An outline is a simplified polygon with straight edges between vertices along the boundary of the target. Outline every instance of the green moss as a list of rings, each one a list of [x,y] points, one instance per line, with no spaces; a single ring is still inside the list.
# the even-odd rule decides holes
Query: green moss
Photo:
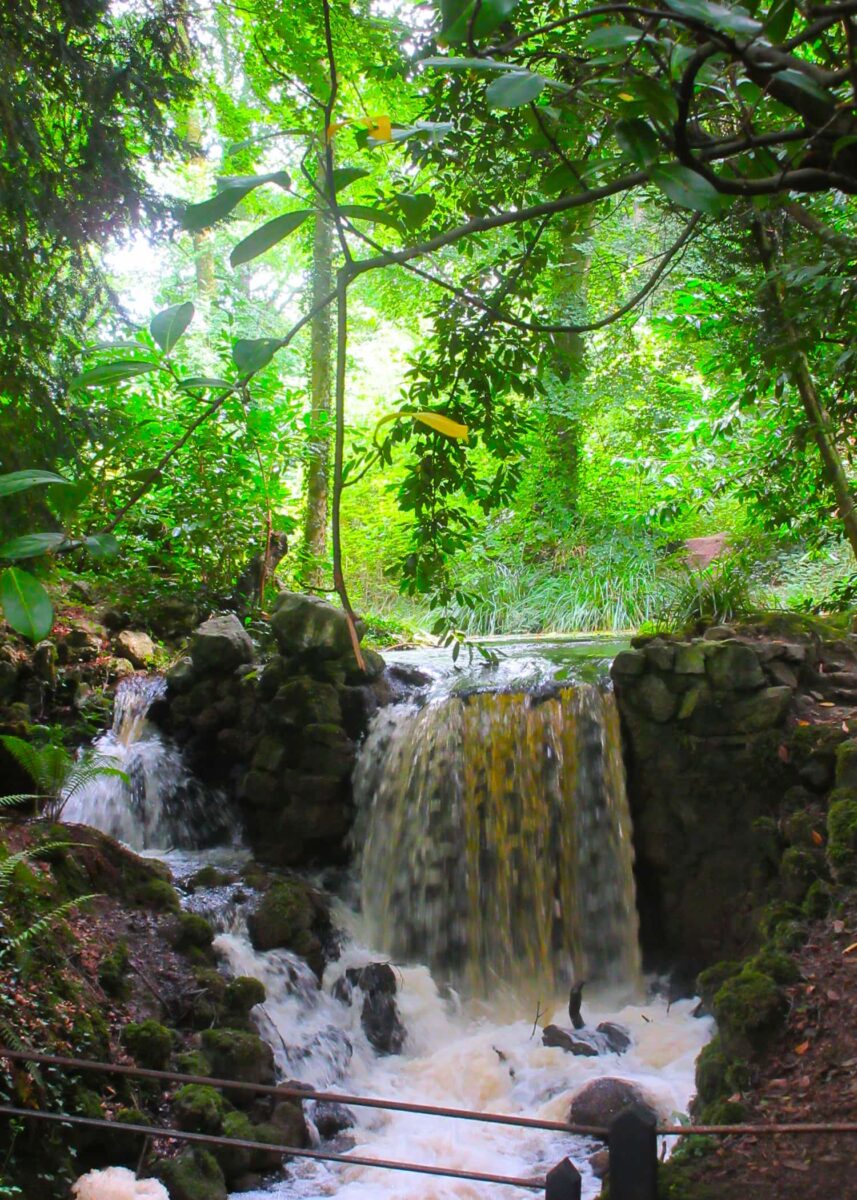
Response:
[[[274,1063],[271,1048],[255,1034],[235,1029],[204,1030],[201,1036],[204,1053],[211,1063],[215,1077],[255,1083],[269,1084],[274,1082]]]
[[[129,997],[131,989],[128,965],[129,957],[127,942],[123,939],[102,958],[99,968],[98,980],[100,985],[106,994],[113,999],[120,1001],[125,1000]]]
[[[97,1092],[83,1086],[79,1086],[74,1089],[72,1100],[74,1114],[84,1117],[98,1119],[103,1119],[104,1113],[102,1102]]]
[[[169,1029],[150,1018],[140,1023],[130,1023],[124,1027],[121,1037],[122,1043],[134,1057],[138,1064],[147,1069],[163,1070],[167,1068],[173,1045],[173,1035]]]
[[[730,960],[724,960],[709,967],[702,971],[698,977],[696,986],[697,991],[706,1007],[710,1010],[716,993],[726,980],[739,973],[741,969],[741,963]]]
[[[182,1087],[175,1095],[172,1102],[173,1117],[178,1128],[187,1131],[217,1135],[222,1132],[224,1120],[229,1107],[223,1096],[213,1086],[189,1084]]]
[[[195,967],[193,972],[196,988],[191,1001],[190,1022],[196,1028],[208,1027],[221,1021],[225,1012],[225,1000],[227,985],[225,978],[213,967]]]
[[[175,889],[168,881],[161,879],[152,879],[141,885],[134,893],[134,900],[138,905],[160,912],[178,912],[180,908],[179,898]]]
[[[722,1099],[702,1108],[700,1112],[700,1119],[702,1123],[710,1125],[720,1125],[739,1124],[745,1120],[747,1113],[746,1106],[738,1100]]]
[[[825,863],[823,854],[816,849],[794,845],[784,851],[780,865],[780,875],[784,894],[789,901],[800,903],[813,883],[825,874]]]
[[[161,1161],[157,1167],[157,1175],[165,1184],[172,1200],[227,1200],[227,1190],[222,1170],[213,1155],[204,1150],[193,1149],[183,1151],[177,1158]]]
[[[810,887],[801,907],[803,915],[808,919],[813,920],[822,918],[827,915],[831,902],[831,889],[829,884],[822,880],[816,880]]]
[[[198,1050],[182,1052],[176,1056],[176,1064],[179,1071],[184,1074],[205,1077],[212,1077],[212,1071],[210,1062],[204,1054]]]
[[[775,980],[747,963],[739,974],[727,980],[716,993],[713,1003],[713,1012],[717,1021],[723,1046],[730,1056],[737,1052],[753,1051],[761,1047],[772,1030],[779,1025],[785,1013],[785,999]]]
[[[264,951],[279,948],[286,948],[304,958],[319,976],[323,970],[324,962],[322,939],[330,929],[329,915],[321,896],[302,880],[289,879],[276,882],[267,890],[255,912],[248,918],[248,926],[254,948]]]
[[[852,884],[857,882],[857,793],[849,789],[837,788],[830,795],[827,824],[828,840],[828,861],[838,882]]]
[[[235,877],[211,865],[206,865],[194,874],[189,881],[190,887],[194,889],[200,888],[205,889],[223,886],[229,883]]]
[[[246,1148],[230,1146],[221,1146],[214,1149],[213,1152],[223,1171],[227,1181],[232,1182],[250,1170],[252,1151]],[[223,1123],[223,1136],[240,1140],[255,1141],[253,1125],[246,1114],[234,1110],[226,1114]]]
[[[198,914],[186,912],[179,915],[170,936],[171,943],[175,949],[184,952],[195,949],[205,951],[209,949],[213,941],[214,932],[209,922]]]
[[[747,965],[770,976],[778,985],[788,985],[799,981],[801,974],[795,959],[773,945],[768,945],[752,958]]]
[[[799,906],[792,902],[783,900],[775,900],[766,906],[760,915],[759,922],[759,928],[763,941],[771,938],[779,927],[788,923],[800,920],[802,915]]]
[[[243,1020],[248,1018],[250,1011],[255,1005],[264,1003],[266,996],[265,986],[258,980],[252,977],[240,976],[230,981],[226,988],[225,995],[226,1006],[231,1016]]]

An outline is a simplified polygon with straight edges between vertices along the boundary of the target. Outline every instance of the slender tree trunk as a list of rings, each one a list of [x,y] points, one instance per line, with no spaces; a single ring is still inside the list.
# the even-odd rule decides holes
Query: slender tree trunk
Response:
[[[216,289],[214,254],[209,230],[203,230],[192,234],[197,292],[198,297],[203,300],[210,300],[214,297]],[[206,160],[201,147],[202,130],[199,112],[195,107],[188,113],[187,124],[187,142],[193,149],[190,166],[204,175],[206,171]]]
[[[836,444],[833,423],[819,396],[805,352],[800,347],[799,334],[786,309],[784,286],[774,273],[777,249],[761,222],[755,222],[753,228],[759,256],[767,274],[769,291],[775,316],[783,333],[786,345],[789,372],[799,395],[822,460],[823,473],[834,493],[840,517],[853,552],[857,560],[857,509],[841,455]]]
[[[311,323],[310,376],[310,440],[307,449],[305,491],[305,511],[301,556],[301,580],[305,585],[314,586],[320,582],[321,569],[326,556],[329,507],[330,448],[332,395],[332,322],[330,305],[317,312]],[[314,306],[330,293],[333,286],[333,225],[329,215],[319,208],[315,217],[311,287],[311,302]]]

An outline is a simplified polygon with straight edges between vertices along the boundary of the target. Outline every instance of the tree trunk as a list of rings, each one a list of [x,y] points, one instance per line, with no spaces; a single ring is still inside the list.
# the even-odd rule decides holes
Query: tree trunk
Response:
[[[198,297],[203,300],[210,300],[214,297],[216,289],[214,254],[213,253],[210,230],[201,230],[192,235],[197,292]],[[187,141],[192,150],[190,165],[204,177],[207,173],[207,162],[201,146],[202,128],[198,110],[192,109],[187,116]]]
[[[832,421],[819,396],[805,352],[800,347],[798,331],[786,311],[784,286],[773,272],[776,254],[776,248],[760,222],[755,222],[753,228],[760,260],[766,271],[773,310],[784,336],[788,357],[788,370],[799,395],[822,460],[823,473],[834,493],[840,517],[856,560],[857,558],[857,507],[835,439]]]
[[[310,376],[310,426],[306,460],[304,529],[300,558],[300,581],[309,586],[317,586],[321,580],[323,564],[326,557],[329,502],[330,447],[332,394],[332,330],[331,309],[328,304],[313,317],[311,325]],[[333,226],[329,215],[319,208],[315,217],[311,287],[311,304],[315,305],[331,292],[333,285]]]

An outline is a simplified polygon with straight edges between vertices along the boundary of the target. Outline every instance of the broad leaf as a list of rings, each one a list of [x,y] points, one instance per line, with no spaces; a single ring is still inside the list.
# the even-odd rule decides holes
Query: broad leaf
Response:
[[[436,56],[420,60],[423,67],[453,70],[483,70],[507,72],[514,72],[520,69],[514,65],[487,58],[446,57]]]
[[[599,50],[626,47],[642,40],[648,36],[645,31],[636,27],[621,25],[600,27],[589,32],[584,43],[585,48],[591,50]]]
[[[419,412],[412,415],[414,420],[425,425],[450,438],[467,440],[468,435],[468,427],[440,414],[429,412]]]
[[[766,38],[775,44],[785,40],[790,28],[796,9],[795,0],[774,0],[769,11],[764,24]]]
[[[441,8],[443,19],[441,34],[441,40],[450,43],[465,41],[469,34],[470,24],[476,4],[476,0],[441,0]],[[508,19],[518,6],[520,0],[482,0],[473,23],[473,36],[482,37],[492,32]]]
[[[503,109],[512,109],[532,102],[539,96],[547,82],[542,76],[528,72],[517,72],[502,76],[490,84],[486,90],[486,100],[490,108]]]
[[[417,229],[425,222],[435,206],[436,201],[433,196],[427,193],[401,193],[394,198],[402,213],[406,226],[410,229]]]
[[[0,546],[0,558],[14,561],[41,556],[55,550],[67,542],[67,536],[63,533],[48,532],[44,533],[26,534],[13,539]]]
[[[367,169],[356,167],[340,167],[333,170],[333,185],[335,194],[346,188],[361,178],[367,177],[370,173]]]
[[[53,623],[53,608],[49,596],[39,581],[28,572],[18,568],[8,568],[0,574],[0,605],[9,624],[14,630],[34,642],[41,640],[49,634]]]
[[[786,83],[800,90],[816,99],[823,101],[832,108],[834,103],[834,98],[818,83],[805,73],[795,68],[787,68],[777,72],[772,78],[776,81]]]
[[[667,7],[680,14],[694,19],[712,28],[734,34],[756,36],[762,29],[762,24],[741,8],[728,6],[708,0],[666,0]]]
[[[169,353],[173,348],[189,326],[195,311],[193,303],[188,301],[168,308],[157,314],[150,323],[150,332],[153,338],[165,353]]]
[[[70,390],[78,390],[91,387],[108,386],[126,381],[138,375],[155,370],[156,364],[150,361],[142,360],[126,360],[117,362],[102,364],[84,371],[73,380],[70,385]]]
[[[340,205],[339,212],[350,219],[365,220],[382,224],[399,231],[401,227],[398,219],[391,214],[371,206],[359,205]]]
[[[189,377],[181,381],[177,386],[182,390],[205,389],[209,388],[224,389],[232,388],[234,385],[228,381],[217,377]]]
[[[58,483],[71,486],[71,481],[51,472],[39,470],[23,470],[0,475],[0,497],[11,495],[34,487]]]
[[[633,118],[619,121],[615,128],[616,139],[621,149],[640,165],[646,165],[656,160],[660,149],[658,138],[652,127],[643,118]]]
[[[266,366],[281,347],[280,339],[266,338],[260,339],[239,339],[234,344],[232,354],[235,365],[242,374],[252,374]]]
[[[305,209],[284,214],[266,223],[236,245],[230,256],[230,264],[235,267],[251,260],[264,253],[299,227],[311,214],[313,210]]]
[[[653,182],[675,203],[682,207],[713,215],[720,214],[730,200],[718,192],[710,182],[690,168],[677,164],[652,167],[649,174]]]
[[[245,196],[257,187],[267,183],[275,183],[282,187],[288,187],[290,182],[289,176],[284,172],[276,172],[266,175],[225,177],[218,181],[219,190],[212,198],[197,204],[189,205],[184,212],[182,223],[184,229],[191,232],[197,232],[210,226],[229,215]]]
[[[94,559],[102,559],[115,557],[119,554],[120,548],[117,538],[111,533],[102,533],[85,537],[82,542]]]

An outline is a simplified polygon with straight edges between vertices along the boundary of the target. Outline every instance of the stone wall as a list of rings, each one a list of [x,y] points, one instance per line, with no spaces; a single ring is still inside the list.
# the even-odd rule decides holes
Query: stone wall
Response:
[[[795,900],[782,876],[781,863],[795,815],[817,813],[815,838],[822,839],[837,747],[856,728],[857,668],[854,638],[829,637],[801,623],[773,632],[761,627],[715,628],[696,638],[659,637],[634,639],[633,648],[618,655],[611,670],[622,721],[635,841],[639,902],[644,950],[651,965],[684,964],[690,972],[713,961],[748,951],[758,934],[759,917],[765,905],[782,898]]]
[[[353,815],[350,781],[357,745],[378,705],[388,698],[381,656],[364,649],[365,671],[358,669],[343,612],[315,597],[283,592],[276,600],[270,622],[272,641],[269,652],[259,656],[239,620],[232,614],[211,617],[193,635],[188,654],[167,673],[168,697],[150,715],[183,746],[190,768],[211,786],[222,788],[239,809],[248,844],[261,862],[291,866],[344,862]]]

